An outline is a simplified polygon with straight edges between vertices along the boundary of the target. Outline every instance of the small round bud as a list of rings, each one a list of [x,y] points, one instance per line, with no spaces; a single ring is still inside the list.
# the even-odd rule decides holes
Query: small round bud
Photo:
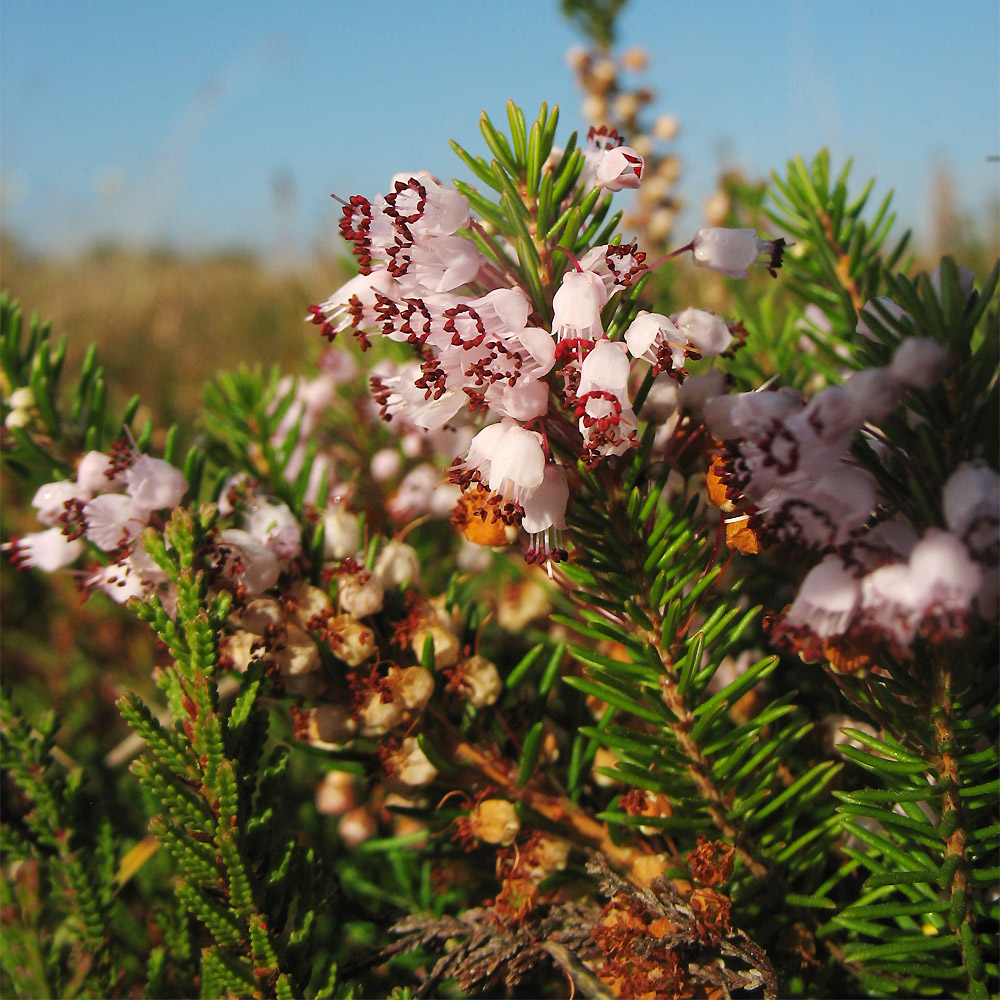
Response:
[[[483,842],[507,846],[514,842],[520,829],[520,821],[512,803],[502,799],[483,799],[470,813],[470,824],[475,837]]]
[[[657,117],[653,124],[653,134],[659,139],[666,141],[670,141],[677,137],[679,130],[679,120],[674,114],[664,114]]]
[[[496,667],[492,662],[477,654],[470,657],[456,667],[456,678],[458,690],[474,707],[479,708],[494,704],[500,695],[503,685]]]
[[[376,613],[382,609],[384,597],[384,587],[381,579],[366,571],[362,570],[345,576],[340,579],[338,590],[338,600],[342,609],[355,617],[360,618]]]
[[[338,816],[342,815],[355,806],[355,798],[354,779],[350,774],[340,771],[329,771],[316,789],[316,807],[319,814]]]
[[[343,814],[338,825],[338,833],[348,847],[356,847],[373,837],[377,831],[377,826],[374,818],[368,808],[364,806],[359,806]]]
[[[332,617],[327,625],[331,649],[335,656],[349,666],[354,667],[370,658],[376,651],[374,631],[351,616],[346,614]]]
[[[424,753],[416,737],[407,737],[402,743],[398,751],[391,756],[389,765],[393,780],[412,788],[422,787],[431,784],[437,776],[437,770]]]

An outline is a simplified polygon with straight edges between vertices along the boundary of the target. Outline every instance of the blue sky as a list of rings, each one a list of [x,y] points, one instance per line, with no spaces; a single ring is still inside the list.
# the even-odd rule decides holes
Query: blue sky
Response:
[[[453,137],[475,153],[485,150],[476,125],[481,108],[503,122],[506,98],[513,97],[532,115],[543,100],[562,108],[561,136],[581,125],[580,101],[564,54],[580,38],[558,12],[558,0],[389,2],[221,0],[4,0],[0,12],[0,187],[3,225],[37,247],[71,251],[97,238],[192,247],[247,245],[267,251],[291,241],[301,252],[330,241],[338,213],[329,193],[376,195],[396,171],[426,169],[443,178],[466,174],[447,144]],[[972,215],[997,210],[999,166],[987,158],[1000,152],[1000,3],[996,0],[784,0],[631,0],[620,23],[620,47],[641,44],[650,52],[650,66],[642,80],[658,92],[657,110],[675,112],[683,128],[673,147],[685,163],[680,192],[690,204],[683,223],[693,230],[721,165],[739,165],[759,177],[799,152],[808,157],[825,144],[837,165],[853,155],[858,182],[877,175],[876,193],[895,187],[900,221],[927,232],[927,206],[934,170],[946,166],[955,176],[959,206]],[[275,208],[275,178],[294,194],[281,217]]]

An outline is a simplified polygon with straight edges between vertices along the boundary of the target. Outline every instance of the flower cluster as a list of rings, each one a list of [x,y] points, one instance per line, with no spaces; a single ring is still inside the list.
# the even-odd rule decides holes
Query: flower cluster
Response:
[[[943,378],[950,361],[945,347],[934,339],[909,335],[898,342],[888,366],[865,369],[807,399],[790,389],[717,396],[704,406],[707,429],[721,444],[708,476],[709,495],[725,513],[727,544],[749,554],[772,544],[823,556],[804,578],[795,600],[773,624],[772,638],[809,659],[826,659],[842,670],[863,670],[873,661],[877,643],[886,642],[904,659],[918,634],[935,641],[968,635],[978,620],[995,620],[1000,590],[997,567],[1000,562],[1000,478],[992,468],[972,462],[961,463],[944,483],[939,500],[941,523],[925,528],[909,519],[881,493],[876,477],[853,460],[849,446],[859,432],[864,433],[873,454],[885,456],[887,440],[876,429],[913,390],[929,390]],[[878,326],[880,313],[899,323],[907,314],[888,299],[862,309],[857,333],[872,340],[881,339],[868,323]]]
[[[37,567],[48,572],[72,565],[86,553],[88,541],[102,556],[82,579],[86,587],[105,592],[119,603],[165,589],[166,577],[144,549],[141,536],[147,525],[162,524],[160,515],[178,505],[188,489],[182,473],[165,461],[142,454],[124,442],[107,454],[91,450],[80,460],[75,479],[44,484],[36,491],[32,503],[45,530],[16,537],[4,546],[18,568]]]
[[[341,232],[352,245],[361,272],[307,315],[329,341],[348,329],[366,350],[377,337],[411,345],[417,360],[374,375],[371,386],[382,418],[431,433],[462,428],[484,419],[486,426],[464,439],[450,476],[463,492],[453,518],[471,540],[494,546],[508,541],[506,528],[522,526],[530,537],[527,559],[548,564],[563,558],[561,538],[570,491],[565,457],[593,467],[638,445],[637,418],[631,403],[634,360],[650,364],[652,375],[684,380],[686,360],[719,355],[733,346],[735,327],[704,310],[688,309],[671,316],[641,311],[619,340],[607,336],[603,317],[611,300],[626,293],[648,267],[636,243],[591,246],[579,259],[557,246],[547,249],[554,293],[544,305],[532,300],[513,270],[481,252],[476,237],[485,244],[488,237],[461,193],[423,173],[395,178],[392,191],[371,201],[357,195],[344,205]],[[703,230],[676,254],[691,251],[697,263],[737,277],[764,252],[771,270],[779,266],[783,241],[765,242],[747,231]],[[592,132],[578,189],[637,187],[643,175],[643,159],[609,131]],[[560,157],[553,155],[545,169],[555,169]]]

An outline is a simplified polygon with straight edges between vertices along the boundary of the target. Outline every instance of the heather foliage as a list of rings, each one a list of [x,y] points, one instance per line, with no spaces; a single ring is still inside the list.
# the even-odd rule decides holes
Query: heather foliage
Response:
[[[341,225],[358,273],[307,311],[324,346],[312,368],[287,375],[248,366],[208,384],[194,445],[109,408],[98,358],[64,371],[65,342],[7,298],[0,303],[6,475],[26,485],[39,524],[6,541],[9,560],[29,573],[71,574],[99,609],[125,604],[159,640],[152,679],[107,676],[135,741],[65,745],[54,718],[30,716],[15,689],[4,702],[3,985],[17,995],[452,996],[507,988],[512,994],[654,997],[910,995],[989,996],[997,991],[998,268],[979,278],[947,257],[928,275],[909,265],[886,201],[873,211],[822,153],[775,176],[764,204],[771,232],[709,226],[658,260],[620,234],[615,192],[643,187],[646,158],[606,126],[558,141],[558,112],[543,105],[533,122],[511,103],[503,130],[482,115],[483,153],[456,148],[467,178],[451,185],[425,174],[398,176],[387,193],[343,201]],[[726,315],[670,292],[689,285],[660,275],[697,267],[713,282],[743,282]]]

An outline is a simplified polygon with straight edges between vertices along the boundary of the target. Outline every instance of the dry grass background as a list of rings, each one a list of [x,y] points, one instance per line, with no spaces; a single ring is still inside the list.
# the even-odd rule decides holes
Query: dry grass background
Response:
[[[188,423],[198,410],[203,384],[216,373],[245,364],[280,365],[287,370],[301,369],[304,360],[315,356],[321,344],[314,328],[301,321],[309,304],[331,292],[343,279],[344,270],[335,260],[314,258],[293,271],[272,271],[253,255],[238,251],[195,254],[111,246],[94,248],[73,257],[40,256],[29,253],[8,236],[0,242],[0,282],[27,312],[38,309],[43,319],[51,319],[55,335],[69,334],[70,342],[67,372],[72,372],[91,342],[97,344],[111,392],[125,398],[138,393],[159,428],[173,422]]]

